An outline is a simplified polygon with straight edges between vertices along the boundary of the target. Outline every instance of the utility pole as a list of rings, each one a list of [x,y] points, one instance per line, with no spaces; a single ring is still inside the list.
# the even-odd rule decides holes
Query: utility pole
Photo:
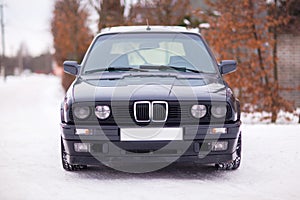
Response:
[[[0,4],[1,20],[1,29],[2,45],[2,52],[0,65],[1,71],[2,74],[3,72],[4,81],[6,80],[6,76],[5,59],[5,32],[4,15],[4,4]]]

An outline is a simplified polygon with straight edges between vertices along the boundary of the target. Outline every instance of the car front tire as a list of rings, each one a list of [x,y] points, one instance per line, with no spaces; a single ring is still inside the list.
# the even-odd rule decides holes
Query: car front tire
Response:
[[[78,171],[84,169],[88,168],[87,167],[86,165],[75,165],[68,163],[67,158],[67,154],[64,147],[63,142],[61,137],[61,158],[63,169],[67,171]]]
[[[214,166],[219,170],[235,170],[239,168],[241,163],[242,151],[242,136],[240,133],[238,141],[236,148],[236,152],[237,156],[234,160],[227,162],[223,163],[219,163]]]

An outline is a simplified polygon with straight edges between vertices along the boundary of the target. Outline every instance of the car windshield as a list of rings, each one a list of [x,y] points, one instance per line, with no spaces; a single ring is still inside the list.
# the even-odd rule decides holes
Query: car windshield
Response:
[[[119,34],[106,34],[98,37],[91,48],[83,64],[83,74],[90,74],[99,72],[124,71],[140,72],[159,71],[173,71],[197,73],[216,73],[214,61],[201,38],[195,34],[171,33],[123,33]]]

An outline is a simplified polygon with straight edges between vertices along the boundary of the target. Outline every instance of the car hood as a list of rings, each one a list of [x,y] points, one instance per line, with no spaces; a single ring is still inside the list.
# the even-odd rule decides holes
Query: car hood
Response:
[[[186,74],[144,74],[140,73],[136,74],[111,74],[110,72],[109,76],[90,76],[78,78],[73,85],[73,97],[75,102],[106,101],[121,101],[165,100],[165,101],[180,100],[226,101],[226,88],[222,80],[216,75],[207,75],[190,73]]]

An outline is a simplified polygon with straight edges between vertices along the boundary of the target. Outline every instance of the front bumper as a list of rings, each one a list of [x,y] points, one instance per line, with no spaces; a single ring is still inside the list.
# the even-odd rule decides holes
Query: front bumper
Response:
[[[233,124],[215,125],[183,126],[183,141],[120,141],[120,128],[116,126],[90,126],[68,125],[63,123],[61,124],[62,132],[62,141],[65,149],[67,161],[71,164],[86,165],[100,165],[110,163],[159,163],[164,162],[168,163],[173,162],[191,162],[204,164],[219,163],[230,161],[236,159],[236,147],[240,131],[241,122],[239,121]],[[211,151],[211,144],[216,141],[224,141],[228,142],[227,150],[221,151]],[[91,146],[89,152],[76,152],[74,148],[74,143],[87,143]],[[222,127],[227,128],[227,134],[207,134],[207,130],[213,127]],[[86,128],[94,130],[94,135],[75,135],[76,129],[82,129]]]

